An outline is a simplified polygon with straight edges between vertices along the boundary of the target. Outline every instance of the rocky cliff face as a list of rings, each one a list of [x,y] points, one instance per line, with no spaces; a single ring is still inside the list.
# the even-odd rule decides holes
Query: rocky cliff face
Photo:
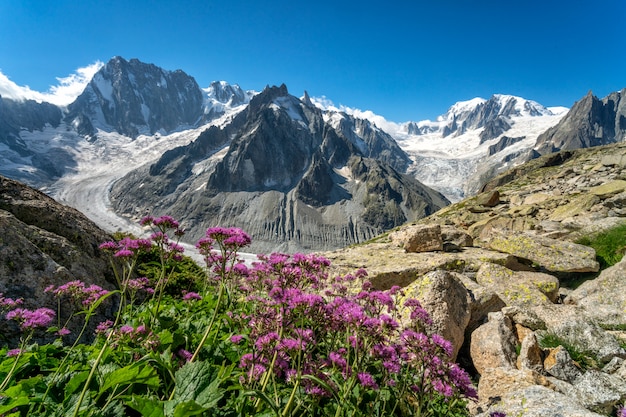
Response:
[[[418,298],[433,317],[433,329],[453,342],[460,363],[475,373],[478,380],[479,402],[471,407],[472,414],[487,417],[491,412],[502,411],[508,415],[541,416],[566,415],[588,416],[613,415],[616,407],[626,402],[626,298],[622,290],[626,258],[611,268],[601,270],[594,249],[574,242],[579,238],[626,224],[626,143],[568,151],[541,157],[497,177],[478,195],[453,204],[422,220],[401,227],[368,243],[324,254],[331,260],[337,274],[353,272],[355,268],[365,268],[373,285],[382,289],[400,285],[406,296]],[[548,339],[557,340],[556,346],[543,344]]]
[[[624,141],[626,137],[626,88],[618,92],[615,92],[600,100],[590,92],[573,106],[567,115],[555,126],[549,129],[543,134],[538,137],[535,148],[539,154],[545,154],[557,151],[591,147]]]
[[[371,238],[385,229],[431,213],[448,203],[444,197],[401,173],[410,161],[392,138],[366,121],[353,119],[344,114],[325,114],[306,99],[301,100],[288,94],[286,86],[268,88],[251,100],[248,107],[223,128],[215,127],[209,129],[190,145],[167,152],[154,164],[131,173],[113,187],[111,197],[116,210],[131,216],[140,216],[148,211],[166,212],[184,220],[192,238],[198,238],[209,225],[237,225],[250,233],[257,245],[252,250],[309,250],[340,247]]]
[[[130,137],[135,137],[141,134],[153,134],[159,131],[169,132],[182,126],[193,126],[198,123],[202,115],[203,94],[195,80],[180,70],[166,71],[152,64],[147,64],[134,59],[127,61],[120,57],[114,57],[97,72],[84,91],[68,109],[67,120],[85,135],[94,135],[96,127],[109,131],[113,130]]]
[[[0,97],[0,161],[0,173],[35,183],[42,181],[58,178],[72,169],[75,164],[70,153],[58,142],[42,150],[29,140],[27,136],[41,134],[47,128],[58,128],[62,122],[63,113],[57,106],[47,103],[38,103],[32,100],[17,101]]]
[[[114,280],[108,260],[99,250],[99,244],[112,238],[76,210],[58,203],[44,194],[16,181],[0,177],[0,266],[0,291],[6,297],[24,299],[24,307],[31,309],[47,306],[54,308],[56,301],[48,294],[44,293],[44,289],[50,285],[58,286],[73,280],[81,280],[89,284],[93,283],[112,290]],[[10,334],[5,327],[2,334],[10,338]]]

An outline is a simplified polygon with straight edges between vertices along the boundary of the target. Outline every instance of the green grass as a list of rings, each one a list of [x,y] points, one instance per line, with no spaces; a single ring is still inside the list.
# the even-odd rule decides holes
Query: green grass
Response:
[[[583,245],[592,247],[596,251],[596,255],[602,269],[612,266],[619,262],[623,257],[626,250],[626,223],[600,233],[579,238],[576,242]]]
[[[541,348],[554,348],[561,346],[568,352],[573,361],[579,364],[582,369],[591,369],[598,368],[598,362],[597,358],[592,352],[584,350],[563,338],[553,333],[547,333],[539,338],[539,344]]]

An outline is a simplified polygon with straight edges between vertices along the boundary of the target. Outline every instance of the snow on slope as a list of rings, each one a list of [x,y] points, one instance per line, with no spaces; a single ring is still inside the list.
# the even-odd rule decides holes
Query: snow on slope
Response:
[[[477,190],[481,175],[490,169],[503,170],[515,164],[515,158],[533,147],[538,136],[550,127],[554,125],[566,114],[568,109],[564,107],[556,107],[546,108],[534,101],[510,95],[495,95],[489,100],[478,98],[455,103],[445,114],[438,117],[436,121],[427,120],[400,124],[388,121],[382,117],[369,111],[363,111],[343,106],[336,107],[333,103],[324,97],[310,99],[320,108],[334,113],[334,118],[339,118],[337,113],[344,112],[353,116],[367,119],[391,135],[411,158],[414,164],[407,170],[421,182],[441,192],[453,202],[458,201]],[[481,142],[480,134],[484,131],[484,126],[474,127],[499,117],[506,121],[511,127],[498,137]],[[489,147],[497,144],[503,136],[522,139],[489,157]],[[461,128],[464,123],[470,127],[465,130]],[[411,129],[419,133],[410,133]]]
[[[155,161],[167,150],[187,144],[196,139],[200,133],[212,125],[223,125],[233,117],[236,112],[240,111],[245,107],[240,107],[236,111],[199,128],[176,132],[166,136],[140,136],[135,140],[119,134],[99,131],[97,141],[80,140],[75,147],[75,157],[77,161],[75,172],[64,176],[45,191],[58,201],[76,208],[101,227],[109,232],[128,231],[141,235],[142,231],[137,225],[119,216],[112,211],[108,196],[112,184],[132,170]]]

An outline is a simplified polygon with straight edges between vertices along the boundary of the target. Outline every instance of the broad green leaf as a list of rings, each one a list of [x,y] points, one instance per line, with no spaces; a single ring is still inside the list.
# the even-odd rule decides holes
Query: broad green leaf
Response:
[[[31,402],[30,401],[29,397],[22,396],[20,397],[10,399],[8,403],[5,404],[0,406],[0,415],[4,415],[6,413],[10,411],[14,408],[20,406],[27,405]]]
[[[103,383],[99,392],[103,392],[114,386],[124,384],[128,385],[133,384],[141,384],[150,386],[156,388],[158,388],[160,384],[160,380],[156,370],[149,365],[136,363],[117,370],[109,374],[103,379]]]
[[[81,388],[88,377],[90,371],[84,371],[78,373],[71,377],[71,378],[66,385],[64,390],[65,392],[65,396],[68,397],[72,395],[79,388]]]
[[[172,332],[166,329],[160,332],[159,335],[161,345],[169,345],[173,343],[174,342],[174,338]]]
[[[163,402],[156,399],[139,396],[134,395],[130,401],[126,401],[125,404],[135,410],[139,412],[144,417],[165,417],[164,406]]]
[[[177,404],[174,410],[173,417],[182,417],[198,415],[203,413],[207,408],[199,405],[198,403],[192,400],[187,401],[183,402]]]
[[[224,393],[219,389],[220,382],[218,368],[207,362],[200,361],[186,364],[177,371],[175,375],[176,385],[176,391],[174,399],[180,402],[184,402],[189,400],[193,400],[206,409],[215,406],[222,397]]]

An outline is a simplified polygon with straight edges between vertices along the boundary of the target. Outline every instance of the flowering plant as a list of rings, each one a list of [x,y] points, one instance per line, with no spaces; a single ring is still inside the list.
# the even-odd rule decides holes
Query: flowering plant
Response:
[[[125,238],[100,245],[109,252],[118,282],[118,290],[110,292],[75,280],[47,290],[62,300],[68,299],[87,320],[105,298],[116,297],[119,312],[97,326],[93,343],[66,346],[60,338],[52,345],[37,347],[23,343],[17,348],[7,346],[1,351],[7,358],[0,365],[0,414],[39,416],[50,415],[87,416],[181,416],[194,415],[217,416],[412,416],[467,415],[465,401],[477,395],[466,372],[452,361],[452,345],[442,337],[429,331],[431,320],[417,299],[398,305],[402,290],[397,286],[385,292],[373,289],[363,269],[346,276],[330,276],[328,259],[312,254],[281,254],[259,255],[257,262],[246,264],[238,259],[238,251],[250,244],[251,238],[238,228],[209,228],[197,245],[207,267],[197,273],[194,286],[174,294],[164,291],[171,274],[168,264],[181,261],[183,250],[176,242],[183,233],[177,221],[168,216],[147,217],[141,223],[153,229],[150,239]],[[24,342],[35,328],[50,326],[56,316],[52,309],[26,310],[10,298],[1,305],[10,310],[5,317],[17,323],[25,334]],[[143,254],[156,252],[162,270],[154,280],[134,275]],[[400,307],[410,309],[410,320],[401,320]],[[149,296],[137,298],[139,290]]]

